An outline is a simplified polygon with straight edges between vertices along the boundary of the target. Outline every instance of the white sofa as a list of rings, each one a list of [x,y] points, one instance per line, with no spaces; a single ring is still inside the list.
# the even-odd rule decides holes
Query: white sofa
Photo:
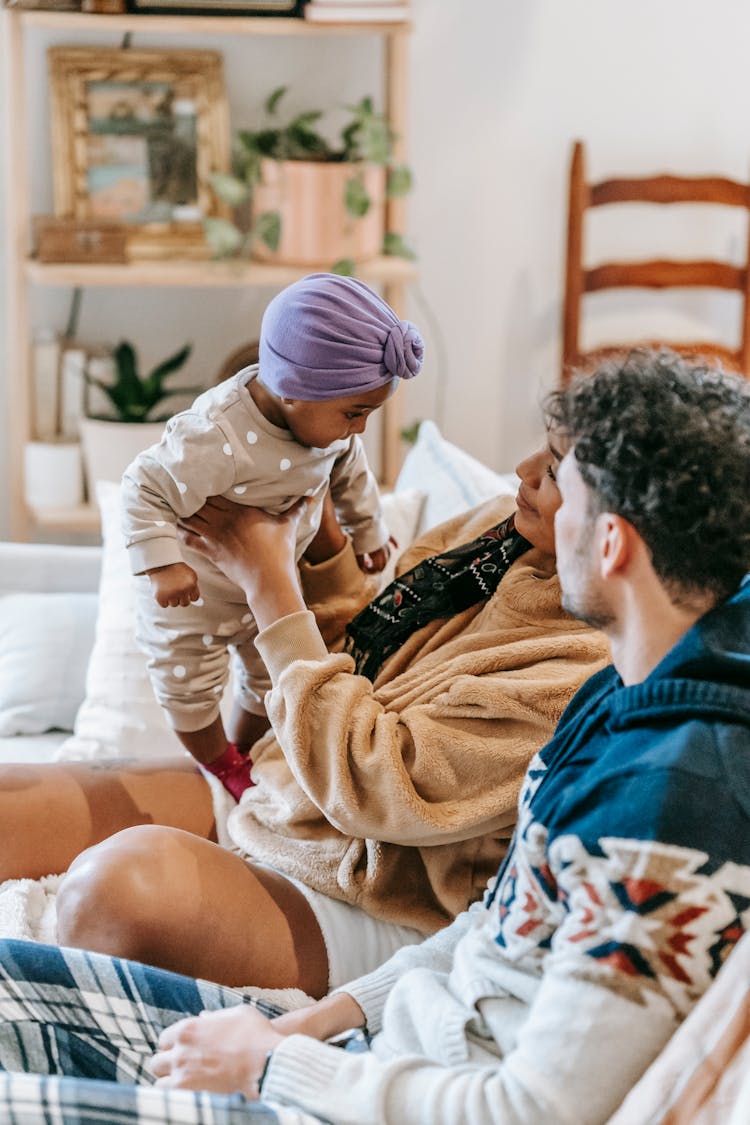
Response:
[[[102,553],[102,547],[64,546],[0,543],[0,618],[4,602],[12,596],[19,602],[18,610],[30,609],[33,594],[89,594],[96,599],[99,585]],[[39,673],[39,689],[44,690],[44,670],[40,666],[41,651],[29,651],[30,638],[27,632],[27,645],[23,650],[23,669],[18,668],[20,652],[8,636],[8,622],[0,642],[0,678],[5,686],[0,691],[5,697],[5,706],[15,714],[15,726],[26,726],[18,709],[33,707],[33,689],[26,684],[25,699],[9,699],[11,684],[17,685],[19,676],[25,676],[31,662]],[[33,734],[0,735],[0,762],[15,761],[33,762],[50,760],[72,729],[72,724],[67,731],[51,730]],[[78,703],[83,701],[85,668],[73,669],[80,696]],[[73,628],[84,629],[93,643],[93,629],[90,621],[72,623]],[[14,721],[10,715],[3,729],[12,729]],[[29,622],[29,629],[35,629],[41,624],[38,619]],[[44,614],[46,605],[43,601],[39,603],[39,613]],[[29,596],[22,603],[19,595]],[[46,725],[42,719],[39,725]]]

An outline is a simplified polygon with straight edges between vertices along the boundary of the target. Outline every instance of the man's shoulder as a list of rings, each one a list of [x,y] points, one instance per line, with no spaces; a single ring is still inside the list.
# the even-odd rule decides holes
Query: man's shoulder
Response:
[[[621,727],[612,722],[612,711],[587,742],[584,736],[566,762],[553,775],[544,804],[535,810],[554,836],[577,835],[584,839],[588,848],[596,850],[604,838],[617,837],[696,849],[706,854],[708,864],[731,861],[750,865],[750,716],[744,721],[733,715],[665,714]]]

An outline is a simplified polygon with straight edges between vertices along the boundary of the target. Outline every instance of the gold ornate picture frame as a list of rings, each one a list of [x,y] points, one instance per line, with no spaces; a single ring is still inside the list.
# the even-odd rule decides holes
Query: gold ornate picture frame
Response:
[[[55,215],[79,221],[104,220],[127,223],[129,258],[192,257],[210,256],[202,232],[202,219],[227,213],[210,188],[209,175],[230,168],[230,133],[221,54],[213,51],[183,50],[176,51],[53,46],[49,51]]]

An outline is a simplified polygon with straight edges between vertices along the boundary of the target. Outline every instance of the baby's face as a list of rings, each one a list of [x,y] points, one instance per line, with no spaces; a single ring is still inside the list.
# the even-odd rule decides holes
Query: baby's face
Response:
[[[358,393],[350,397],[330,399],[322,401],[310,401],[282,399],[282,409],[286,424],[296,440],[305,447],[325,448],[334,442],[364,432],[369,418],[386,400],[392,392],[396,381],[392,380],[389,384],[371,391]]]

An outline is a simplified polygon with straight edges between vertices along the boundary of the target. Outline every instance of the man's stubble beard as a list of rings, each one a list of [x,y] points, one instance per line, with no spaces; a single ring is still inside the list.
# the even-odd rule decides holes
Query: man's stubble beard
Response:
[[[588,553],[590,547],[585,541],[590,529],[583,529],[571,561],[571,570],[584,577],[574,590],[566,590],[563,584],[561,602],[563,610],[576,619],[596,629],[605,629],[615,621],[615,615],[605,600],[594,588],[594,580],[591,574],[592,568]]]

